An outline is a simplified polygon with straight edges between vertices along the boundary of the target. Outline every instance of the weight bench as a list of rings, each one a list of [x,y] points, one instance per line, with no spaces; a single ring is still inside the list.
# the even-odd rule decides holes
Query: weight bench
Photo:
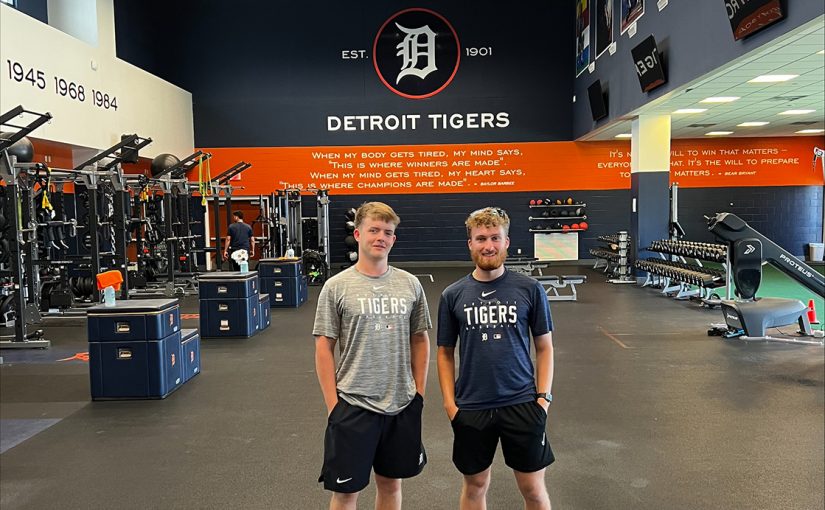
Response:
[[[542,269],[546,269],[549,265],[549,261],[543,261],[536,258],[524,257],[514,257],[506,259],[505,267],[516,272],[530,276],[534,271],[538,272],[539,276],[542,276]]]
[[[534,277],[543,287],[547,296],[547,301],[577,301],[577,292],[576,285],[586,283],[587,275],[564,275],[560,276],[554,275],[542,276]],[[567,289],[571,292],[563,294],[559,293],[559,289]]]

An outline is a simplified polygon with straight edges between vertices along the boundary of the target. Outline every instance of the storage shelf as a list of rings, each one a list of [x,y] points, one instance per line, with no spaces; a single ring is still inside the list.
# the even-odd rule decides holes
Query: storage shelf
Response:
[[[571,228],[566,230],[562,229],[529,229],[529,232],[534,233],[549,233],[570,232],[582,232],[587,230],[585,229],[575,229]]]
[[[587,219],[587,216],[550,216],[546,217],[542,216],[538,217],[533,217],[531,216],[527,218],[530,221],[547,221],[553,219],[559,221],[573,220],[578,219],[582,220]]]
[[[528,205],[529,208],[551,208],[572,207],[586,207],[588,204],[563,204],[559,205],[555,204],[544,204],[540,205]]]

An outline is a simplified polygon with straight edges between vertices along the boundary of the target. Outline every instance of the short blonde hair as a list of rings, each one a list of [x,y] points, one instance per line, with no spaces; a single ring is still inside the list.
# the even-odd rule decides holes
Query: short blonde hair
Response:
[[[360,228],[364,220],[368,217],[382,221],[393,223],[397,227],[400,223],[400,218],[390,206],[381,202],[367,202],[358,207],[355,217],[355,222],[356,228]]]
[[[499,227],[503,227],[505,236],[509,234],[510,220],[507,214],[503,209],[496,207],[487,207],[471,212],[465,222],[468,238],[472,237],[472,228],[489,227],[494,228]]]

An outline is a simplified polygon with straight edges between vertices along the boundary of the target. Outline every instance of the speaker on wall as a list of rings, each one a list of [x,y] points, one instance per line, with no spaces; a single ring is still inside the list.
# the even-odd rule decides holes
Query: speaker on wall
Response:
[[[648,92],[660,86],[666,82],[665,71],[661,55],[658,49],[656,41],[652,34],[631,50],[631,54],[633,59],[636,72],[641,86],[642,92]]]
[[[599,79],[588,87],[588,95],[591,112],[593,120],[597,121],[608,116],[607,110],[607,106],[604,93]]]
[[[785,14],[781,0],[750,0],[746,2],[739,0],[723,0],[735,40],[740,40],[784,18]]]

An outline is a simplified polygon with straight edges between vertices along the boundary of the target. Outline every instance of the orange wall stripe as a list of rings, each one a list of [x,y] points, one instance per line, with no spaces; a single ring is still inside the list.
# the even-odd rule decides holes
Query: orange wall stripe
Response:
[[[200,148],[212,154],[212,176],[243,160],[254,165],[232,184],[244,187],[236,194],[245,195],[267,194],[283,187],[327,188],[336,194],[458,193],[622,189],[630,188],[630,142],[539,142],[535,143],[494,143],[476,144],[313,147]],[[822,166],[812,166],[814,146],[825,146],[823,137],[786,137],[780,138],[695,139],[673,141],[671,148],[671,180],[685,187],[791,186],[823,185]],[[196,171],[189,179],[197,179]]]

